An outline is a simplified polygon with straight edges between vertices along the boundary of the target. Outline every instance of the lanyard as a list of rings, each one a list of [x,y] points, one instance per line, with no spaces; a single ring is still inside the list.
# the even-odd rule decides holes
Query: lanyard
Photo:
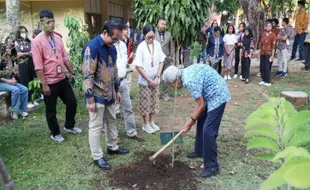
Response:
[[[154,44],[152,44],[152,48],[153,52],[152,53],[149,47],[149,44],[147,44],[147,48],[151,56],[151,67],[154,67],[153,59],[154,53]]]
[[[50,45],[53,50],[54,53],[56,57],[57,62],[59,62],[59,60],[56,50],[56,43],[54,35],[52,35],[52,41],[50,41],[49,37],[46,36],[47,39]]]

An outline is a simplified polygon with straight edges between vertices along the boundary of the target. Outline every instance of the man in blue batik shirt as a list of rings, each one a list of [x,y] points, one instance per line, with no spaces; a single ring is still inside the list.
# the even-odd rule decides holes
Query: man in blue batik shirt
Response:
[[[163,81],[169,86],[176,88],[185,87],[192,95],[192,96],[196,101],[197,105],[189,121],[184,125],[184,133],[188,133],[192,126],[197,122],[197,127],[195,147],[194,152],[188,154],[189,158],[203,157],[204,163],[204,169],[200,174],[201,177],[211,177],[217,174],[219,170],[219,165],[217,159],[217,146],[216,139],[218,135],[219,128],[225,108],[226,104],[231,98],[229,90],[225,81],[214,69],[207,65],[201,64],[194,64],[180,71],[176,66],[171,66],[166,69],[163,74]]]
[[[118,154],[127,154],[129,150],[119,148],[116,141],[117,137],[117,130],[116,115],[115,102],[121,102],[121,95],[119,91],[119,86],[117,64],[116,66],[117,52],[115,47],[113,44],[117,42],[120,38],[125,25],[120,19],[114,19],[104,23],[101,34],[86,44],[82,52],[83,60],[84,88],[84,94],[86,103],[90,118],[89,125],[89,140],[91,152],[95,165],[102,169],[110,169],[111,167],[103,156],[103,152],[100,143],[100,137],[103,125],[103,119],[108,123],[105,130],[106,137],[107,151],[109,155]]]

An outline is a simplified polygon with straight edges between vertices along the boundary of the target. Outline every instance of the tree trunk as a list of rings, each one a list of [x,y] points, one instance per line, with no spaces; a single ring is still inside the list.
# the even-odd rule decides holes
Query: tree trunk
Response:
[[[299,109],[308,104],[308,94],[304,92],[294,91],[282,91],[280,95],[282,97],[283,97],[292,104],[295,108],[295,109]]]
[[[0,179],[4,186],[4,190],[14,190],[16,189],[13,182],[10,177],[7,171],[6,170],[5,166],[2,160],[1,155],[0,158]]]
[[[16,29],[16,27],[20,25],[20,0],[6,0],[6,33],[9,35],[15,33]]]
[[[260,3],[256,0],[239,0],[239,2],[246,16],[250,26],[252,29],[256,45],[258,45],[259,36],[261,27],[263,26],[264,17],[264,13],[261,8],[260,5]]]

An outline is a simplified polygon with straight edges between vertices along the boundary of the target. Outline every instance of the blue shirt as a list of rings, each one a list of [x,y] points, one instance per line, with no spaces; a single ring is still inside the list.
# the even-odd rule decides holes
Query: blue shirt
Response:
[[[182,70],[181,71],[181,75],[182,85],[191,93],[193,98],[197,99],[202,96],[204,99],[205,103],[208,108],[208,112],[213,110],[217,108],[222,105],[222,104],[231,100],[231,96],[229,90],[225,81],[214,69],[207,65],[203,64],[194,64]]]
[[[95,38],[87,43],[83,49],[82,53],[83,61],[84,87],[84,94],[85,100],[87,104],[95,103],[99,103],[107,106],[111,105],[115,102],[116,98],[116,93],[119,89],[118,72],[116,64],[117,52],[115,46],[108,47],[103,40],[100,35]]]

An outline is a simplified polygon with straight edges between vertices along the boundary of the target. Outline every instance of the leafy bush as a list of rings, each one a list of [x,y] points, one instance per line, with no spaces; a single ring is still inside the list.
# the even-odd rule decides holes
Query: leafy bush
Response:
[[[201,51],[201,44],[197,43],[199,42],[194,42],[192,45],[190,53],[190,55],[192,58],[196,58],[200,55]]]
[[[292,146],[298,146],[304,145],[310,142],[310,111],[306,110],[306,111],[297,112],[290,102],[287,101],[283,98],[270,98],[268,102],[262,105],[254,112],[249,116],[245,127],[246,131],[245,137],[250,138],[247,144],[247,150],[256,149],[268,149],[273,153],[265,153],[259,155],[255,158],[267,160],[272,160],[275,154],[283,150],[287,147]]]
[[[280,162],[284,161],[281,167],[270,175],[268,179],[263,182],[260,189],[263,190],[268,190],[276,188],[287,184],[294,187],[299,188],[310,188],[310,154],[306,149],[302,148],[298,148],[294,146],[291,146],[280,152],[276,154],[272,161],[275,162]]]
[[[81,19],[72,15],[72,11],[65,16],[64,22],[65,26],[69,29],[69,39],[67,42],[67,46],[70,48],[69,53],[69,57],[75,73],[75,81],[76,79],[74,86],[75,88],[81,91],[83,90],[83,82],[84,80],[82,70],[82,65],[83,61],[82,56],[82,50],[85,44],[88,42],[89,38],[89,34],[87,31],[87,25],[85,25]]]
[[[40,86],[40,82],[39,79],[35,78],[35,79],[30,82],[29,81],[28,88],[29,90],[33,92],[31,99],[34,101],[36,98],[41,96],[42,92],[42,90]]]

